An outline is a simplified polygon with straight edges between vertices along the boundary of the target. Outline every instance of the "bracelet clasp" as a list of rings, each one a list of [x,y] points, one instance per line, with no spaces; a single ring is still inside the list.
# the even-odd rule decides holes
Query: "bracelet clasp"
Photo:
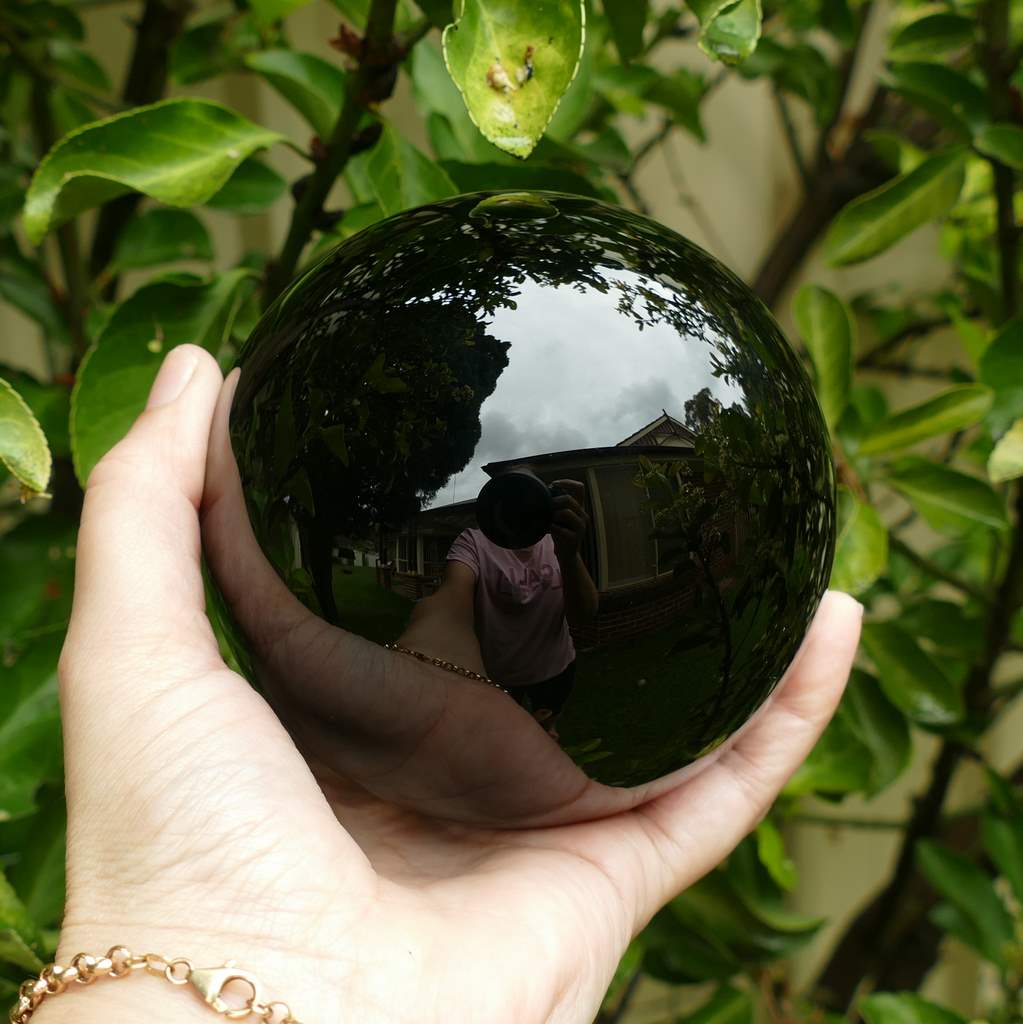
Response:
[[[247,971],[237,968],[234,961],[230,961],[222,967],[216,968],[193,969],[188,979],[204,1000],[214,1011],[231,1020],[241,1020],[253,1013],[256,1005],[262,1003],[260,985],[254,975]],[[251,995],[241,1007],[232,1007],[222,998],[222,992],[234,982],[241,982],[251,990]]]

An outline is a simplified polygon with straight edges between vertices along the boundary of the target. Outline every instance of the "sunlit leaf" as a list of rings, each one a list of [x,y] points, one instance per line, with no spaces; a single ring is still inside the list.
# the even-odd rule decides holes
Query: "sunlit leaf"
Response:
[[[1004,499],[985,481],[953,469],[945,465],[921,458],[907,458],[890,467],[887,474],[888,482],[907,497],[920,514],[936,529],[957,533],[971,524],[979,524],[997,529],[1008,529],[1008,522]]]
[[[890,415],[873,427],[866,435],[859,448],[860,454],[871,454],[896,450],[939,435],[971,426],[983,418],[991,407],[993,398],[991,390],[983,385],[965,385],[949,389],[919,404]]]
[[[795,864],[786,852],[782,836],[775,822],[769,818],[764,818],[757,827],[755,833],[758,857],[777,885],[786,890],[793,890],[798,879],[798,873]]]
[[[20,483],[25,493],[31,495],[44,493],[49,483],[52,466],[52,457],[44,433],[28,405],[13,387],[4,379],[0,377],[0,462]]]
[[[832,588],[857,595],[868,589],[886,569],[888,556],[888,533],[877,512],[873,507],[858,500],[847,491],[843,490],[840,509],[840,523],[830,584]]]
[[[997,484],[1023,476],[1023,418],[1016,421],[995,445],[988,461],[988,473],[991,480]]]
[[[688,5],[700,22],[700,46],[710,57],[729,63],[736,63],[748,57],[755,48],[760,35],[762,14],[759,0],[689,0]]]
[[[975,135],[974,144],[981,153],[992,157],[1017,170],[1023,170],[1023,128],[1012,124],[994,124],[983,128]]]
[[[198,99],[172,99],[146,107],[137,108],[91,124],[61,139],[39,165],[26,196],[23,221],[28,236],[37,244],[47,232],[80,213],[128,191],[138,191],[171,206],[196,206],[215,196],[245,157],[278,141],[282,136],[252,123],[219,103]]]
[[[867,1024],[966,1024],[966,1020],[958,1014],[946,1008],[925,1000],[910,992],[899,993],[875,993],[859,1000],[858,1007]]]
[[[843,208],[832,223],[824,240],[825,255],[831,265],[843,265],[863,261],[883,251],[924,224],[944,216],[956,202],[964,182],[966,151],[958,148],[935,154],[909,172],[854,200]]]
[[[846,305],[833,292],[815,285],[805,285],[797,294],[794,304],[794,314],[797,326],[810,354],[816,372],[818,397],[829,427],[833,427],[845,408],[852,379],[853,325]]]
[[[484,136],[500,148],[519,157],[527,157],[541,137],[576,72],[583,46],[585,7],[581,0],[537,0],[525,5],[512,0],[465,0],[460,18],[444,31],[443,44],[446,64],[465,101],[469,114]]]

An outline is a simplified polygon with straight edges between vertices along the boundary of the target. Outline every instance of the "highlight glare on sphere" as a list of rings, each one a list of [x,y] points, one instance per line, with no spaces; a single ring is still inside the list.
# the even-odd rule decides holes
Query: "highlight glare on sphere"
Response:
[[[356,234],[302,276],[263,317],[242,353],[230,433],[241,482],[231,534],[207,539],[207,558],[233,624],[240,659],[307,754],[337,775],[377,796],[437,817],[511,825],[584,819],[631,807],[675,784],[744,725],[770,694],[792,660],[828,581],[834,544],[835,485],[827,433],[809,379],[766,308],[743,283],[698,247],[649,219],[591,198],[535,193],[474,193],[402,213]]]

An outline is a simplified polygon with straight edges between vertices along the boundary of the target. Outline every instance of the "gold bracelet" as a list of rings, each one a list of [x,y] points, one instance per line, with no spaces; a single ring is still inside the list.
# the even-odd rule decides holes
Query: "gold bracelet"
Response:
[[[252,1015],[269,1024],[301,1024],[292,1015],[288,1005],[279,1001],[263,1002],[261,985],[250,972],[237,968],[232,960],[219,968],[195,968],[189,959],[181,958],[170,959],[156,954],[133,955],[125,946],[114,946],[102,958],[83,953],[74,956],[67,968],[52,963],[44,968],[37,979],[29,979],[20,986],[18,1000],[10,1012],[10,1024],[27,1024],[38,1007],[47,997],[63,993],[71,983],[87,985],[102,977],[123,978],[142,968],[151,975],[162,976],[170,983],[179,986],[190,985],[215,1012],[231,1020],[241,1020]],[[241,1005],[233,1006],[224,999],[225,988],[236,982],[248,988],[251,994]]]
[[[482,682],[498,689],[507,694],[508,690],[499,683],[489,677],[446,660],[429,656],[419,651],[392,643],[382,644],[386,649],[411,656],[422,662],[428,663],[469,679]]]

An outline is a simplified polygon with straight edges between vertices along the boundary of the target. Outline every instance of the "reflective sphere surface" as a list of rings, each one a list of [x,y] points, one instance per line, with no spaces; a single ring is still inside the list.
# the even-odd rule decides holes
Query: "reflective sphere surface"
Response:
[[[230,426],[239,475],[206,530],[207,557],[240,639],[241,658],[311,759],[371,794],[440,817],[514,825],[610,814],[655,795],[737,731],[763,703],[792,660],[828,581],[834,542],[834,479],[826,430],[808,378],[767,310],[746,286],[701,249],[648,219],[592,200],[550,193],[479,193],[418,208],[365,229],[302,277],[262,319],[244,350]],[[408,653],[457,665],[457,673]]]

